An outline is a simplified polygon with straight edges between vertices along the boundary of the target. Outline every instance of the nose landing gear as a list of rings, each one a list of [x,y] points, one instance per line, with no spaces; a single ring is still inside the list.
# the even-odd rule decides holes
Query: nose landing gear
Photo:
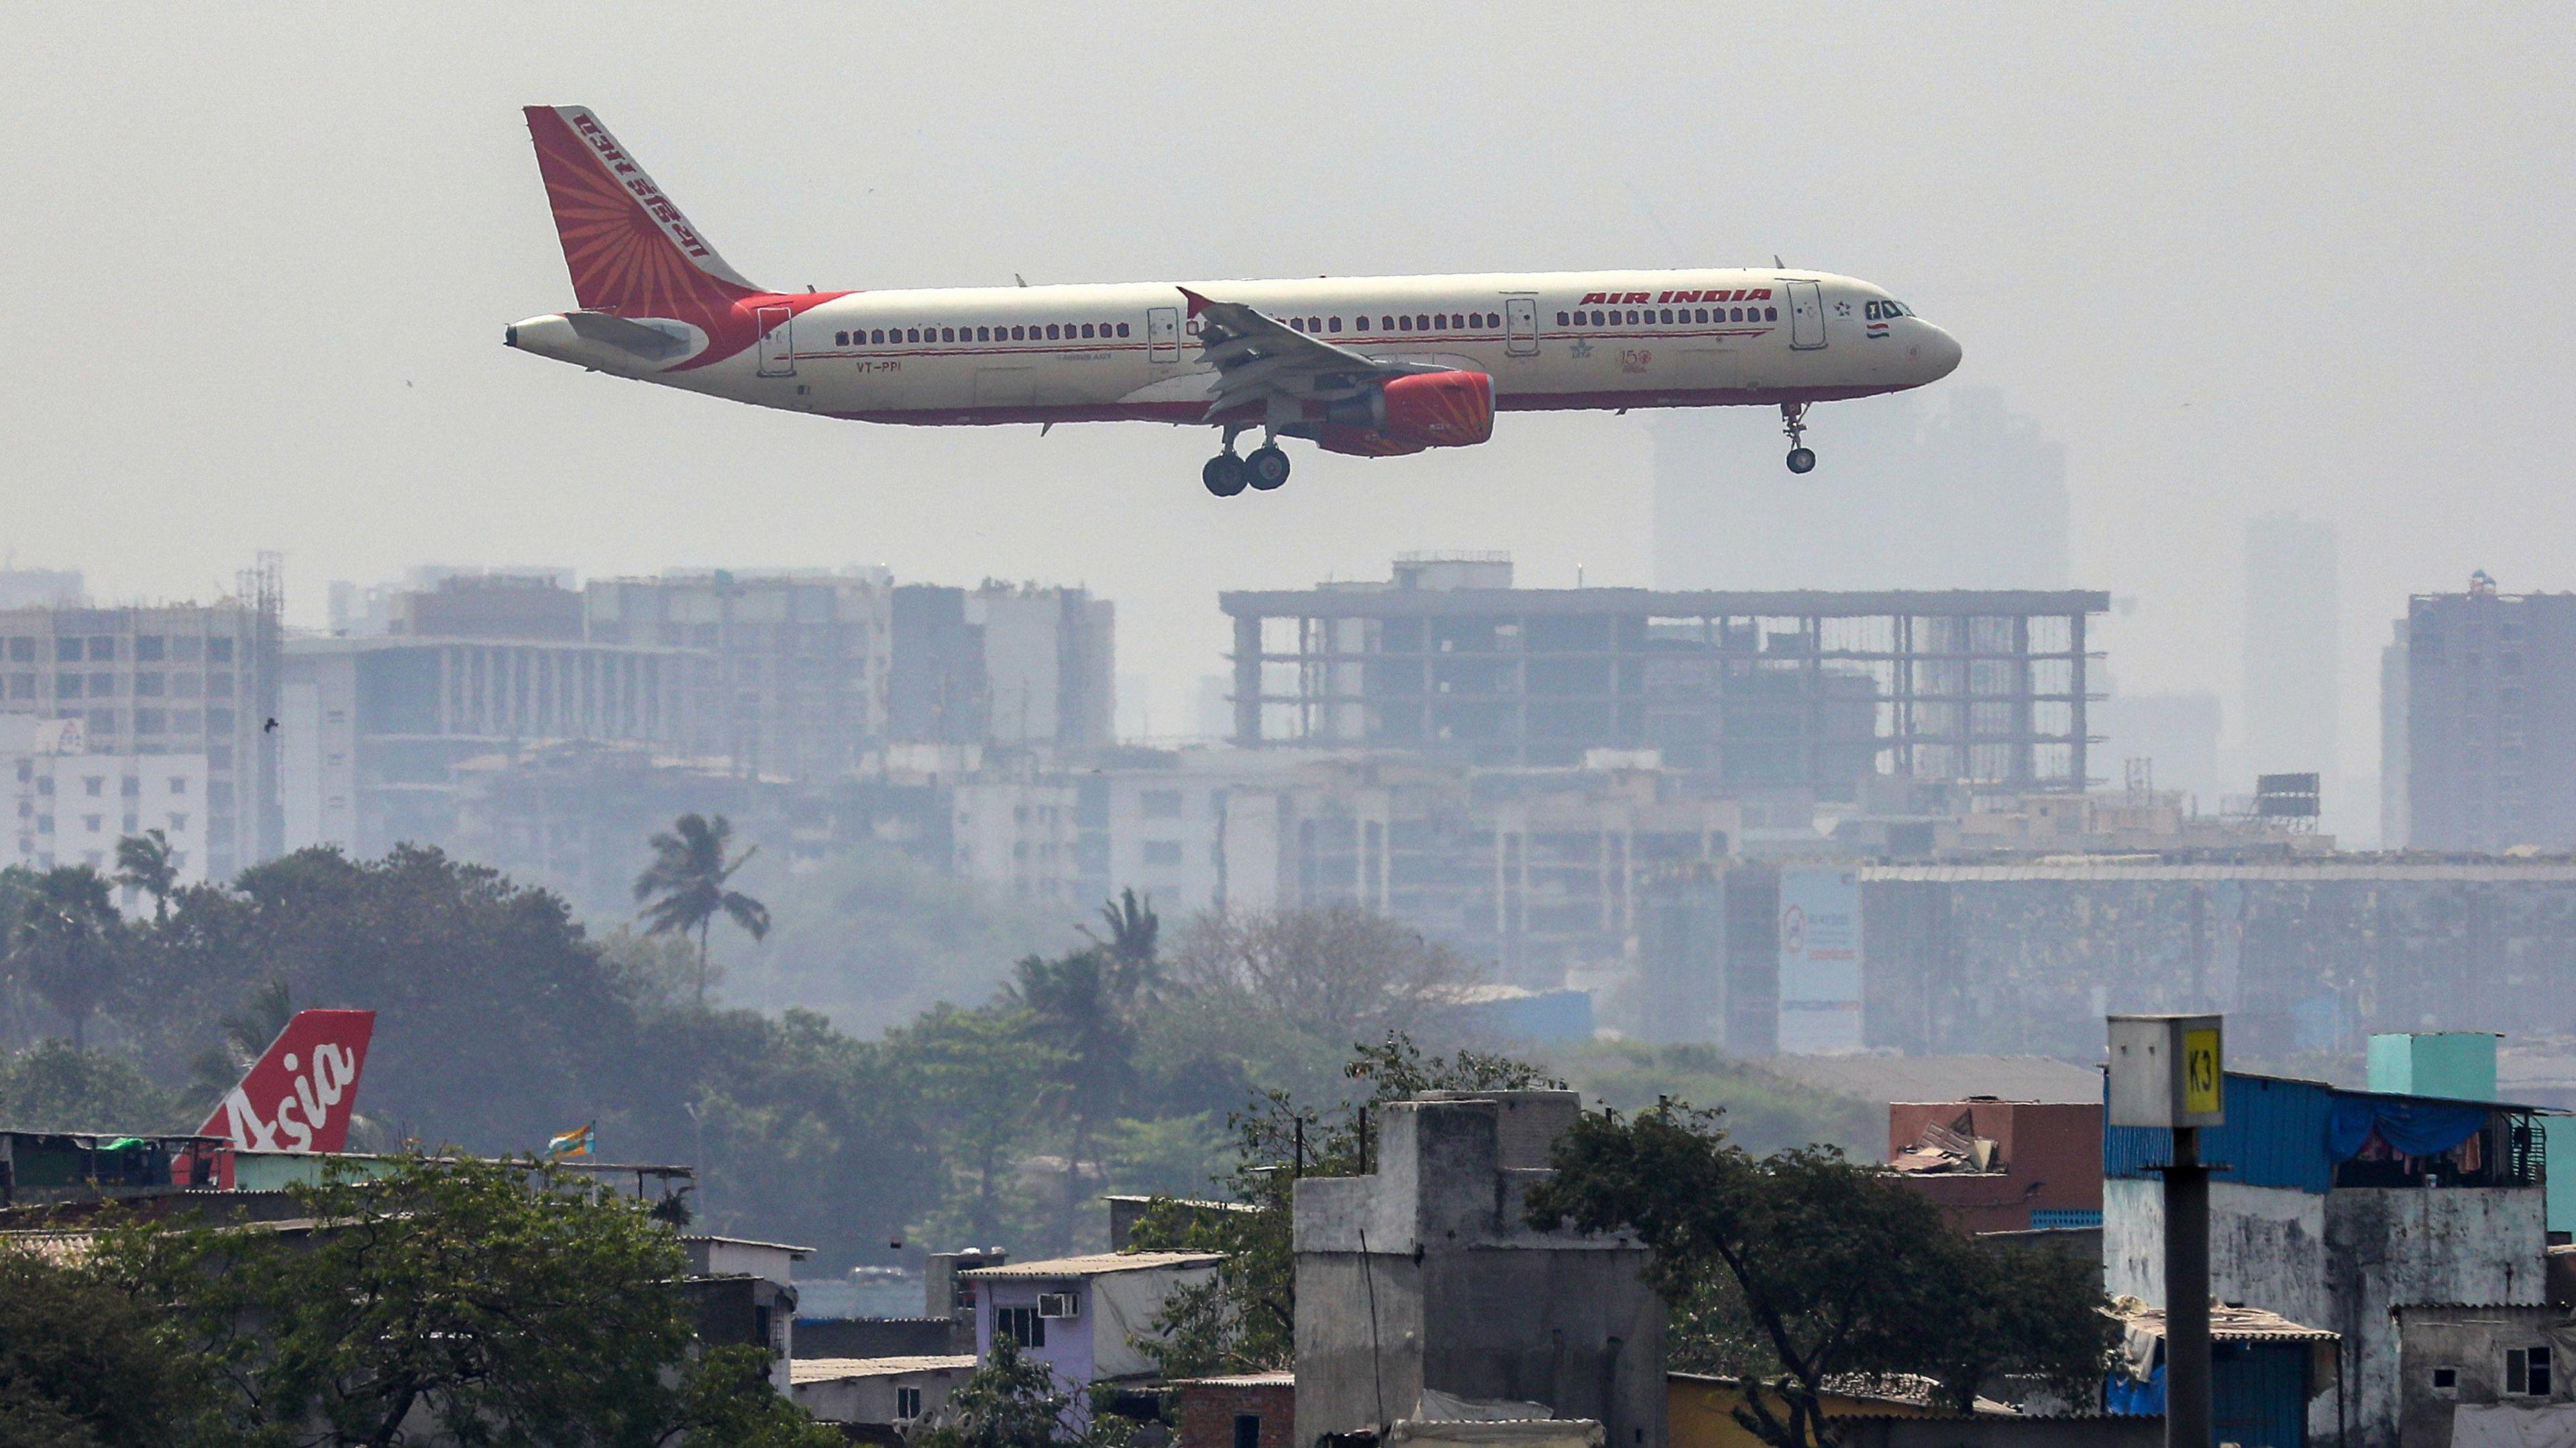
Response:
[[[1812,471],[1816,463],[1816,454],[1802,443],[1805,430],[1804,416],[1809,404],[1802,402],[1783,402],[1780,407],[1785,433],[1792,446],[1786,457],[1786,466],[1792,474],[1804,475]]]

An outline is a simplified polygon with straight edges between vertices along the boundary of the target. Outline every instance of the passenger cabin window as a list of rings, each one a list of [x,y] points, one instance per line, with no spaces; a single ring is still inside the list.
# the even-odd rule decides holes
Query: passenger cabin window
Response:
[[[1368,319],[1364,314],[1354,318],[1354,326],[1355,330],[1363,332],[1370,330],[1370,324]]]
[[[1342,331],[1342,319],[1336,315],[1326,318],[1327,333],[1337,334]]]
[[[1130,334],[1130,328],[1128,323],[1122,322],[1117,325],[1117,335],[1121,338],[1127,338]]]

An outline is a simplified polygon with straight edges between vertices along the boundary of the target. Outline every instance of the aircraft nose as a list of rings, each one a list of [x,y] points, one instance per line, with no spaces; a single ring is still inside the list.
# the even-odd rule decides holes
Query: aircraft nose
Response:
[[[1925,370],[1927,383],[1945,377],[1957,368],[1963,357],[1963,349],[1956,339],[1938,326],[1927,323],[1923,326],[1927,335],[1916,347]]]

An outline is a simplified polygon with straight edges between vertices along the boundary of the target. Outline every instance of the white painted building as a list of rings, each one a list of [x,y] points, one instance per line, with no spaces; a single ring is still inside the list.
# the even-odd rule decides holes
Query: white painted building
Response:
[[[117,841],[156,828],[165,834],[181,885],[203,883],[207,878],[207,761],[204,753],[117,755],[90,752],[82,720],[0,714],[0,786],[12,790],[16,828],[6,859],[36,869],[84,864],[112,876],[116,870]],[[122,901],[130,911],[141,904],[135,891],[126,890]]]

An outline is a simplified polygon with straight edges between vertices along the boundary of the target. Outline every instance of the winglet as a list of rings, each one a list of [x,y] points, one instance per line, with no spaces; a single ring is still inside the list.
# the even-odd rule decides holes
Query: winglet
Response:
[[[1177,288],[1186,300],[1188,317],[1196,319],[1211,303],[1209,299],[1185,287]]]

